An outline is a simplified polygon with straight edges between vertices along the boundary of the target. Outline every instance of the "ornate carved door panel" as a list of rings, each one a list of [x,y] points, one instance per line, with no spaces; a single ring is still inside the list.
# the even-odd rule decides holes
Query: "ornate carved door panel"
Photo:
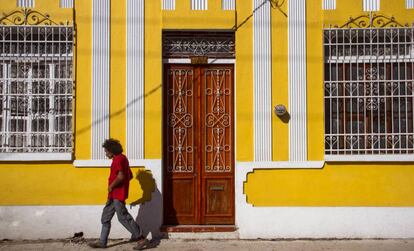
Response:
[[[233,66],[229,65],[196,66],[190,65],[165,65],[164,104],[164,137],[163,157],[164,179],[164,224],[168,225],[183,224],[234,224],[234,139],[233,118],[234,114],[233,101]]]

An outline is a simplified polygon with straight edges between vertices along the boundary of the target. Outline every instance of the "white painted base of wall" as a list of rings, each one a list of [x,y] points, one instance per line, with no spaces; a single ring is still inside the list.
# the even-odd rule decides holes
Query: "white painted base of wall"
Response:
[[[255,207],[247,203],[246,196],[244,193],[243,186],[247,178],[248,173],[254,172],[255,169],[288,169],[302,168],[321,169],[324,165],[324,161],[308,161],[302,162],[289,161],[285,162],[237,162],[235,176],[236,224],[241,239],[271,238],[414,238],[414,207]]]
[[[208,238],[249,239],[262,238],[266,239],[281,238],[414,238],[414,208],[407,208],[389,207],[385,208],[369,207],[255,207],[247,205],[244,209],[239,207],[236,216],[238,233],[223,235],[207,234]],[[103,205],[98,206],[6,206],[0,207],[0,237],[10,239],[52,239],[72,237],[74,233],[83,231],[85,238],[99,238],[101,226],[100,219]],[[149,207],[141,211],[138,206],[129,210],[132,216],[136,218],[146,234],[151,233],[150,237],[160,237],[159,228],[161,221],[159,214]],[[130,234],[117,220],[116,215],[112,221],[112,226],[110,238],[129,238]],[[169,238],[204,238],[199,234],[185,233],[187,234],[168,234]]]
[[[97,206],[6,206],[0,207],[0,237],[10,239],[45,239],[68,238],[73,237],[74,233],[79,232],[83,232],[85,238],[98,238],[101,230],[101,224],[100,220],[102,211],[104,204]],[[113,217],[110,238],[129,238],[128,232],[117,220],[116,216]],[[133,217],[137,216],[138,208],[136,207],[131,210],[128,208]]]
[[[221,239],[225,236],[230,239],[238,238],[245,239],[266,238],[270,239],[275,238],[414,238],[414,207],[255,207],[247,203],[243,188],[248,173],[258,169],[299,168],[322,168],[324,162],[314,162],[237,162],[235,178],[235,204],[237,233],[220,235]],[[91,206],[4,206],[0,207],[0,238],[15,239],[46,239],[67,238],[72,237],[74,233],[82,231],[86,238],[99,238],[101,226],[100,220],[103,204]],[[150,233],[151,238],[161,236],[159,229],[162,224],[162,183],[161,160],[150,160],[140,161],[131,161],[138,166],[143,166],[151,171],[158,187],[152,192],[152,200],[141,205],[128,209],[146,233]],[[113,220],[110,238],[129,238],[130,234],[122,227],[115,216]],[[200,234],[170,234],[168,238],[200,238]],[[215,238],[213,234],[205,234],[211,238]]]
[[[247,206],[238,209],[237,220],[237,224],[239,227],[239,235],[241,239],[270,238],[414,238],[414,207],[259,207]]]

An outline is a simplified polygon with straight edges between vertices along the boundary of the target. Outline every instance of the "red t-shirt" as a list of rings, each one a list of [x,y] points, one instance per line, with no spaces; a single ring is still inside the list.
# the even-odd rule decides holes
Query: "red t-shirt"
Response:
[[[125,155],[121,154],[118,154],[113,157],[110,171],[110,175],[108,179],[108,186],[115,180],[117,176],[119,171],[123,171],[124,177],[123,182],[117,186],[113,188],[112,192],[108,192],[108,199],[116,199],[123,202],[128,198],[129,184],[131,178],[132,180],[132,173],[130,169],[128,160]]]

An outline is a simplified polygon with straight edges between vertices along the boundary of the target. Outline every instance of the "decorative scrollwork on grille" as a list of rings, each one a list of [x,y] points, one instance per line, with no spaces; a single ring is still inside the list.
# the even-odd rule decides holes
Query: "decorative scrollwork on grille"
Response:
[[[408,27],[408,24],[404,24],[404,25],[396,21],[394,16],[388,17],[383,15],[373,14],[371,17],[368,13],[367,15],[362,15],[355,18],[351,17],[349,19],[346,23],[338,27],[343,28],[372,28],[393,27]],[[339,26],[335,26],[333,27],[337,27]]]
[[[190,114],[187,113],[181,116],[177,114],[170,114],[168,117],[168,124],[170,127],[174,127],[178,124],[184,125],[187,128],[192,126],[193,124],[193,116]]]
[[[226,163],[225,156],[224,158],[226,152],[227,153],[231,151],[231,149],[230,145],[224,143],[224,139],[225,135],[224,129],[220,128],[217,128],[213,129],[213,145],[210,144],[206,145],[205,150],[208,153],[212,154],[213,158],[211,161],[206,163],[206,171],[209,172],[230,172],[231,170],[229,163]]]
[[[191,172],[193,171],[193,167],[191,163],[186,163],[188,162],[186,156],[186,155],[194,153],[193,152],[193,147],[187,145],[186,147],[187,129],[181,128],[177,128],[175,129],[174,130],[174,140],[175,144],[173,145],[169,145],[168,148],[168,152],[176,154],[175,155],[175,157],[172,164],[168,166],[168,171],[171,172]]]
[[[231,162],[227,157],[231,151],[231,142],[229,139],[229,128],[231,125],[231,111],[229,106],[231,93],[229,78],[230,71],[226,69],[216,69],[214,70],[210,70],[206,72],[206,76],[210,76],[210,81],[207,81],[205,89],[205,94],[208,105],[208,110],[206,114],[205,123],[206,134],[208,138],[205,148],[206,155],[205,162],[205,172],[232,172]]]
[[[57,23],[51,20],[49,14],[45,13],[44,14],[30,9],[20,9],[7,13],[3,13],[1,17],[0,18],[0,24],[5,25],[60,25],[64,25],[64,23],[60,22],[61,23]]]
[[[177,173],[186,173],[194,171],[194,152],[193,139],[194,135],[193,112],[193,86],[192,81],[193,71],[186,69],[176,69],[168,71],[172,79],[171,85],[167,92],[168,97],[172,100],[172,106],[167,118],[168,127],[171,129],[172,135],[172,139],[168,143],[167,149],[171,158],[168,168],[168,172]]]
[[[235,38],[233,32],[225,32],[211,33],[207,32],[203,33],[179,32],[164,32],[163,37],[163,57],[168,58],[178,58],[198,56],[206,56],[212,58],[235,58]]]

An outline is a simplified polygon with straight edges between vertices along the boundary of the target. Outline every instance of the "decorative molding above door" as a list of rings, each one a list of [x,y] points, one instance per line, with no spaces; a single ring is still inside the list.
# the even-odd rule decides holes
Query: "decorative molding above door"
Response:
[[[231,31],[215,31],[211,32],[205,31],[163,31],[163,58],[188,58],[196,56],[205,56],[209,58],[235,58],[235,34]]]

